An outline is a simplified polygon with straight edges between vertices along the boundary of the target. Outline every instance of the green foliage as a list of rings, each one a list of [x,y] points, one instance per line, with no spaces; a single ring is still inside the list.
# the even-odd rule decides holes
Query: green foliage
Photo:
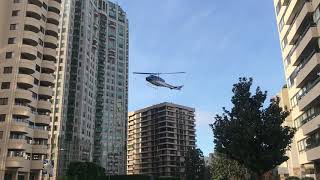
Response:
[[[105,175],[105,169],[91,162],[78,162],[74,161],[76,162],[72,162],[69,164],[67,174],[68,180],[97,180],[104,179]]]
[[[155,178],[155,180],[180,180],[180,178],[174,177],[159,177]]]
[[[215,155],[212,160],[211,164],[211,168],[212,180],[217,180],[234,179],[241,180],[246,178],[246,175],[248,175],[248,171],[244,166],[239,164],[237,161],[229,159],[224,155],[220,154],[215,154]]]
[[[286,180],[300,180],[300,178],[295,176],[290,176],[285,179]]]
[[[230,111],[223,108],[223,113],[220,115],[216,115],[214,123],[210,125],[212,128],[214,136],[215,151],[224,154],[230,159],[235,160],[258,175],[259,178],[265,173],[275,168],[283,162],[289,159],[285,154],[290,147],[295,130],[286,126],[283,127],[282,124],[289,113],[287,111],[283,111],[279,106],[279,98],[271,99],[270,104],[266,107],[263,106],[267,96],[267,92],[262,92],[258,86],[254,94],[253,95],[250,91],[252,84],[252,79],[240,78],[238,83],[233,85],[232,91],[234,94],[231,100],[233,105]]]
[[[185,157],[185,180],[203,180],[204,178],[205,170],[205,166],[204,157],[202,151],[199,149],[189,149]]]
[[[301,178],[301,180],[314,180],[314,178],[310,177],[305,177]]]
[[[151,176],[145,175],[118,175],[114,176],[110,176],[110,180],[151,180]],[[109,180],[109,179],[108,175],[107,178],[103,179],[105,180]]]

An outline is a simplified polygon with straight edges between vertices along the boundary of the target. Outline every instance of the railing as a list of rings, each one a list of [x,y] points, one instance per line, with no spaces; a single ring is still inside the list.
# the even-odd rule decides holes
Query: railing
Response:
[[[12,119],[14,122],[23,123],[29,124],[29,120],[27,119],[22,119],[14,118]]]
[[[295,122],[295,124],[294,122],[296,128],[299,128],[308,122],[312,120],[318,116],[320,115],[320,109],[318,106],[317,108],[313,108],[313,112],[314,111],[311,115],[308,115],[310,113],[308,113],[312,108],[306,111],[301,115],[294,120]],[[306,115],[308,116],[306,118],[302,118],[305,116],[306,116]],[[296,122],[299,122],[298,126],[296,123]]]
[[[301,91],[302,89],[302,93],[297,97],[297,100],[301,100],[301,98],[305,96],[312,88],[320,82],[320,77],[319,77],[314,81],[309,85],[309,86],[305,88],[305,89],[304,91],[302,87]]]
[[[298,74],[304,67],[309,61],[313,56],[315,53],[316,55],[316,50],[313,50],[308,56],[301,61],[300,65],[296,67],[290,76],[290,77],[294,78],[293,79],[297,77]]]
[[[304,0],[305,2],[304,3],[298,10],[295,14],[291,24],[287,31],[289,33],[291,30],[295,22],[303,8],[305,4],[306,3],[310,1],[311,0]],[[290,1],[287,7],[289,7],[289,6],[291,2],[291,0]],[[297,0],[299,1],[301,0]]]

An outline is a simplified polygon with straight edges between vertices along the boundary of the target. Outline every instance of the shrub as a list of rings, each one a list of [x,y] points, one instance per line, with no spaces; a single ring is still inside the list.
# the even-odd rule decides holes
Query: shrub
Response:
[[[300,180],[300,178],[295,176],[291,176],[289,177],[288,177],[284,180]]]
[[[310,177],[305,177],[301,178],[301,180],[314,180],[314,178]]]

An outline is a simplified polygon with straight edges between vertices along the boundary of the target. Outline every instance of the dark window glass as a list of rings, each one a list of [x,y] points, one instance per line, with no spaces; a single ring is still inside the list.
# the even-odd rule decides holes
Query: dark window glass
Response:
[[[1,87],[1,89],[10,89],[10,82],[2,82]]]
[[[12,73],[12,67],[4,67],[4,69],[3,73],[6,74]]]
[[[8,103],[8,98],[0,98],[0,105],[7,105]]]

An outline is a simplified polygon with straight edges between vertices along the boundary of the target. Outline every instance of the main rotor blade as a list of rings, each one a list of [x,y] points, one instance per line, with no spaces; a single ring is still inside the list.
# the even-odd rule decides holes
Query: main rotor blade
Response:
[[[160,74],[158,73],[154,73],[140,72],[133,72],[133,74]]]
[[[161,74],[183,74],[187,72],[170,72],[168,73],[158,73]]]

